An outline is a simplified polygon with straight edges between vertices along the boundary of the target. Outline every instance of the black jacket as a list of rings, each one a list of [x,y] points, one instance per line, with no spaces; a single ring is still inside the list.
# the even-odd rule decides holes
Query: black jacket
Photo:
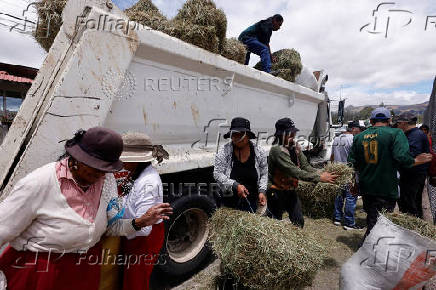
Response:
[[[428,137],[418,128],[414,128],[405,132],[406,137],[407,136],[409,144],[409,149],[411,154],[414,158],[422,153],[429,153],[430,151]],[[422,165],[416,166],[409,168],[400,170],[400,174],[406,175],[406,179],[408,174],[427,174],[430,163],[427,163]]]

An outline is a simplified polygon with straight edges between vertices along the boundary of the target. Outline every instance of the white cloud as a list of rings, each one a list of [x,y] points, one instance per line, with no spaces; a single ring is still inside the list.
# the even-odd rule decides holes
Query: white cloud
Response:
[[[242,30],[258,21],[277,13],[282,14],[285,20],[281,30],[273,33],[271,45],[273,51],[283,48],[294,48],[300,52],[304,64],[313,69],[325,69],[329,75],[328,89],[331,96],[339,96],[339,86],[349,87],[341,92],[349,98],[348,104],[377,104],[382,97],[393,104],[419,103],[426,100],[430,92],[425,95],[403,88],[423,81],[431,82],[436,74],[436,44],[435,40],[436,28],[433,23],[424,31],[427,16],[436,15],[436,9],[432,0],[411,1],[407,0],[394,1],[397,9],[405,9],[414,13],[379,12],[378,19],[383,22],[390,15],[390,21],[388,39],[381,34],[377,35],[369,33],[370,27],[365,28],[362,32],[358,32],[364,24],[371,23],[371,28],[374,20],[371,14],[381,1],[371,0],[361,1],[339,0],[238,0],[215,0],[217,6],[225,11],[228,19],[228,37],[237,37]],[[45,54],[32,39],[0,29],[0,39],[3,40],[0,49],[0,61],[15,63],[39,67]],[[173,17],[184,2],[183,0],[154,0],[153,2],[169,17]],[[1,1],[0,10],[5,9],[4,3],[9,3],[9,8],[13,9],[20,1],[24,3],[29,0]],[[375,89],[390,89],[391,93],[372,93]],[[401,27],[409,18],[413,19],[409,26]],[[257,61],[259,57],[252,57],[252,64]],[[382,26],[380,21],[377,29],[381,30]],[[132,2],[136,0],[122,0],[126,2]]]

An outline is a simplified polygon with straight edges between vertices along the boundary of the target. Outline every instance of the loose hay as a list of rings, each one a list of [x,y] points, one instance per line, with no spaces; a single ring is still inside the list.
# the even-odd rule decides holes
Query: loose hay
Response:
[[[176,20],[172,20],[168,26],[165,31],[169,35],[207,50],[214,53],[219,53],[219,41],[216,35],[216,31],[214,26],[203,26],[192,24],[189,22]]]
[[[243,44],[235,38],[231,38],[226,40],[221,55],[231,60],[234,60],[244,65],[245,61],[247,51],[245,45]]]
[[[130,8],[129,8],[124,11],[129,18],[131,20],[159,31],[165,31],[169,24],[167,19],[152,2],[151,0],[140,0],[140,1]]]
[[[323,183],[314,184],[309,182],[300,181],[296,190],[302,205],[303,214],[313,218],[331,218],[333,214],[334,210],[334,204],[336,196],[341,192],[339,186],[333,184]]]
[[[345,164],[337,163],[330,163],[324,167],[323,171],[326,171],[338,175],[335,184],[324,183],[320,182],[316,184],[302,181],[299,182],[297,189],[297,194],[301,200],[303,212],[304,214],[313,218],[331,218],[334,211],[334,205],[336,197],[349,185],[353,183],[353,169]]]
[[[354,172],[353,168],[350,167],[345,164],[341,163],[329,163],[324,167],[324,171],[334,174],[338,175],[338,176],[335,181],[335,184],[342,188],[344,188],[349,185],[353,183],[353,176]]]
[[[177,21],[189,22],[194,25],[206,27],[213,26],[215,29],[215,34],[218,39],[218,51],[222,51],[224,47],[226,38],[227,23],[227,19],[225,13],[221,9],[217,9],[215,3],[211,0],[187,0],[184,4],[175,17],[173,21],[179,22]]]
[[[40,0],[36,5],[37,9],[38,19],[38,23],[37,28],[33,35],[35,39],[39,44],[42,48],[48,52],[62,24],[62,12],[66,4],[67,0]]]
[[[292,49],[282,49],[271,54],[278,60],[274,64],[273,62],[271,67],[272,71],[279,71],[277,76],[282,78],[288,81],[294,82],[296,76],[300,74],[302,70],[302,66],[300,54],[296,50]],[[263,66],[262,62],[258,62],[254,67],[259,70],[263,70]]]
[[[398,213],[393,213],[383,212],[382,214],[394,223],[400,226],[409,230],[414,231],[423,236],[427,237],[431,239],[436,240],[436,227],[421,219],[406,214]]]
[[[240,211],[222,208],[216,211],[210,220],[210,240],[213,250],[221,260],[224,268],[245,286],[255,289],[293,289],[311,285],[314,276],[324,263],[325,255],[325,249],[313,238],[291,224]]]

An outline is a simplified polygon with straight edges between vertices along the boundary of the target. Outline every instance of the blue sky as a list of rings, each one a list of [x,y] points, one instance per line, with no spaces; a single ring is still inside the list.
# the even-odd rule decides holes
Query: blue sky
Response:
[[[381,99],[387,104],[410,104],[421,103],[428,100],[436,72],[436,27],[432,24],[424,31],[427,16],[436,15],[436,8],[433,0],[412,1],[408,0],[396,0],[394,5],[386,5],[376,13],[380,23],[376,31],[368,28],[374,26],[373,10],[383,1],[369,0],[362,1],[334,0],[215,0],[217,7],[222,8],[227,15],[228,23],[227,37],[237,37],[241,31],[253,23],[277,13],[282,14],[285,20],[281,30],[274,32],[271,41],[271,47],[273,51],[284,48],[295,48],[300,54],[304,65],[312,70],[324,69],[329,75],[327,89],[332,99],[347,98],[347,105],[379,104]],[[31,37],[10,32],[0,25],[0,40],[3,40],[0,49],[0,61],[10,63],[40,67],[46,54]],[[154,4],[169,18],[174,17],[185,0],[153,0]],[[31,0],[0,0],[0,11],[9,11],[15,14],[19,14],[23,5],[27,4]],[[134,4],[136,0],[114,0],[115,4],[124,10]],[[387,37],[381,27],[389,16],[390,24]],[[407,10],[411,13],[393,14],[389,9]],[[254,64],[260,59],[256,56],[252,56],[250,64]]]

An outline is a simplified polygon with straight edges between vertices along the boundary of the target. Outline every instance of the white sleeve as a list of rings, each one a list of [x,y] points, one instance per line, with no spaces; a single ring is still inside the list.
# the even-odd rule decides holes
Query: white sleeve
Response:
[[[144,214],[153,206],[157,203],[156,202],[161,194],[159,190],[159,184],[153,184],[147,183],[136,191],[135,201],[134,199],[135,217],[138,218]],[[153,226],[147,226],[136,232],[136,236],[148,236],[151,232]]]
[[[45,180],[41,181],[37,174],[30,173],[29,175],[18,181],[10,193],[0,204],[0,247],[18,237],[32,222],[36,218],[38,209],[44,200],[46,193],[51,189],[44,189],[42,184],[48,184]]]

